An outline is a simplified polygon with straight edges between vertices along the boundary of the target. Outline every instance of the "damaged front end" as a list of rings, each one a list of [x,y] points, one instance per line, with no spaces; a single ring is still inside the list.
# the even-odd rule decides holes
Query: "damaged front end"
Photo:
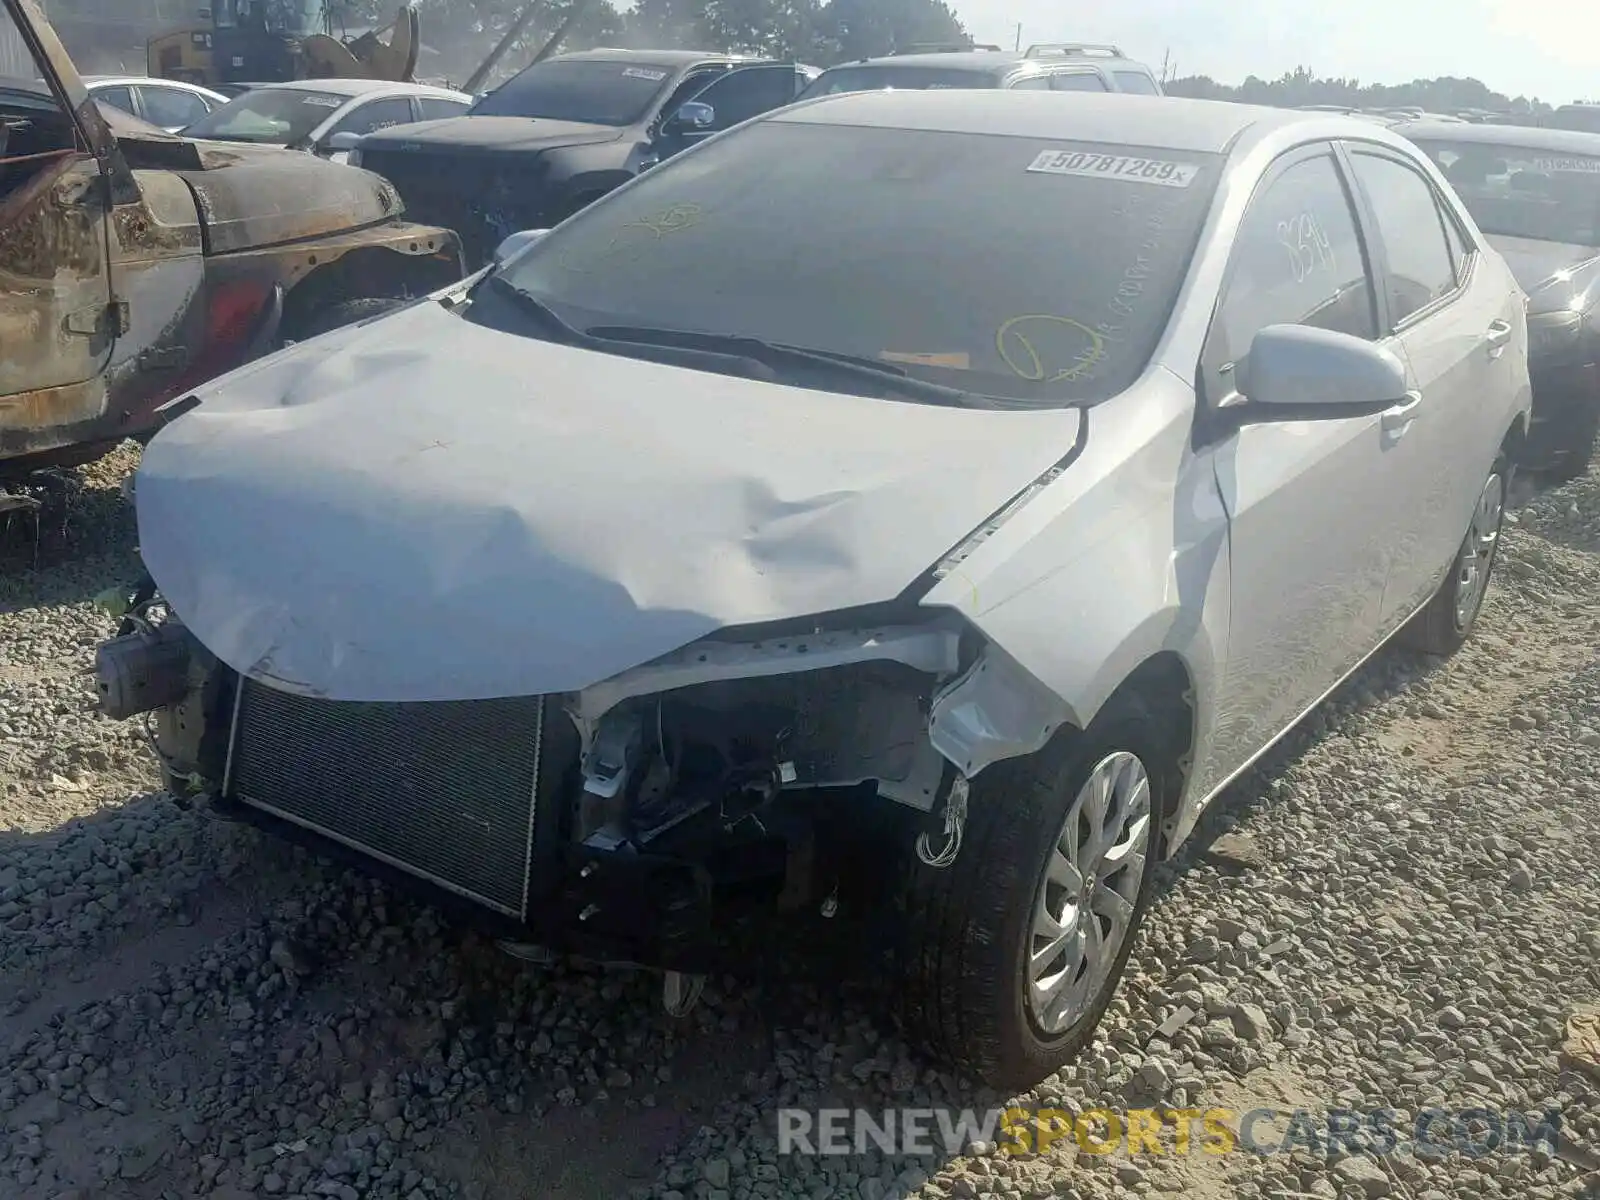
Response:
[[[112,718],[145,717],[174,791],[206,794],[216,809],[431,890],[523,955],[571,954],[701,974],[726,962],[726,933],[745,917],[798,911],[823,916],[879,909],[886,884],[911,850],[931,867],[948,866],[959,847],[969,777],[992,761],[1038,749],[1064,717],[1024,672],[954,615],[913,607],[883,624],[818,620],[754,634],[729,629],[576,693],[485,700],[390,703],[331,701],[293,694],[231,670],[204,649],[147,583],[133,598],[121,635],[101,647],[96,670],[102,706]]]

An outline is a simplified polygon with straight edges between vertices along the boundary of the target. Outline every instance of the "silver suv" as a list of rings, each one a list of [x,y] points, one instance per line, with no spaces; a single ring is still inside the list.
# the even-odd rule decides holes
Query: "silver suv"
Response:
[[[1118,46],[1092,43],[1054,43],[1031,46],[1024,54],[982,49],[909,53],[837,65],[822,72],[799,98],[805,99],[850,92],[884,89],[986,89],[1118,92],[1151,95],[1164,94],[1152,71],[1143,64],[1129,59]]]
[[[1524,296],[1433,163],[1370,121],[1209,102],[1133,97],[877,91],[801,103],[732,129],[631,182],[466,284],[374,322],[307,341],[196,393],[199,405],[153,438],[137,477],[145,627],[101,648],[100,688],[112,715],[149,711],[169,775],[237,815],[423,881],[514,944],[663,966],[674,1010],[754,913],[884,920],[909,1027],[946,1060],[1004,1085],[1037,1081],[1086,1043],[1110,1000],[1152,889],[1152,863],[1174,854],[1219,791],[1390,637],[1449,654],[1472,630],[1495,558],[1510,452],[1526,432],[1530,402]]]

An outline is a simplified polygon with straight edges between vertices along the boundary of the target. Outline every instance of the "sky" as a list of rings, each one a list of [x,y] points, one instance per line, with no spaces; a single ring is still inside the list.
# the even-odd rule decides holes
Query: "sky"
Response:
[[[1179,75],[1202,74],[1233,84],[1252,73],[1269,79],[1302,65],[1323,76],[1353,76],[1365,83],[1399,83],[1445,75],[1476,77],[1495,90],[1560,104],[1579,99],[1600,99],[1600,2],[1579,0],[1120,0],[1115,4],[1076,4],[1063,0],[952,0],[952,6],[977,41],[1013,46],[1020,22],[1023,43],[1074,40],[1112,43],[1157,69],[1169,49]]]

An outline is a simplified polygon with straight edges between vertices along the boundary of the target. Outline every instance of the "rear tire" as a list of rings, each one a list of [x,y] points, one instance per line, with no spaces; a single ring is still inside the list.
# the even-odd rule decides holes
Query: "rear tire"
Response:
[[[1443,583],[1427,604],[1402,631],[1401,641],[1412,649],[1444,658],[1457,652],[1470,636],[1484,601],[1497,556],[1511,469],[1504,454],[1494,464],[1482,490],[1467,531]]]
[[[1179,783],[1164,716],[1141,697],[1119,698],[1081,735],[1063,734],[1034,756],[992,764],[973,782],[964,845],[952,866],[935,870],[913,859],[901,897],[902,1022],[908,1035],[932,1055],[998,1089],[1029,1088],[1067,1063],[1090,1041],[1117,987],[1149,899],[1161,818]],[[1109,839],[1111,847],[1098,866],[1081,869]],[[1051,982],[1064,983],[1055,1002],[1047,1000]],[[1092,794],[1103,783],[1106,789],[1098,811]]]

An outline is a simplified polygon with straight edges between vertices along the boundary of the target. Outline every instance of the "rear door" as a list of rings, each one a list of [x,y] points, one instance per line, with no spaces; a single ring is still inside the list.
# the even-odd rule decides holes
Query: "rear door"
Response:
[[[107,234],[111,193],[108,170],[116,146],[55,35],[29,0],[6,0],[0,12],[0,451],[7,432],[98,416],[102,403],[100,389],[84,389],[81,396],[42,396],[38,393],[81,385],[101,375],[121,328],[111,295]]]
[[[1392,454],[1404,467],[1393,503],[1409,510],[1405,520],[1393,523],[1394,532],[1407,538],[1396,553],[1384,597],[1384,626],[1394,628],[1430,596],[1459,548],[1490,465],[1485,456],[1501,443],[1505,398],[1514,386],[1510,375],[1515,313],[1509,306],[1515,298],[1489,271],[1478,271],[1478,255],[1425,174],[1409,157],[1372,143],[1348,143],[1344,146],[1362,202],[1364,218],[1379,266],[1385,329],[1410,363],[1417,401],[1410,421],[1391,428]]]

